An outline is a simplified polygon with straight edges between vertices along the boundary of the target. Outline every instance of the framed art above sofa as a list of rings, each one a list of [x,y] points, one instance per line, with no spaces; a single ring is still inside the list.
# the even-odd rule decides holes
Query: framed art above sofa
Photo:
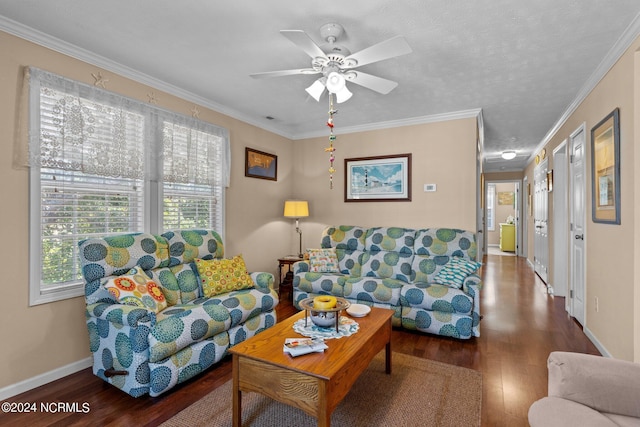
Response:
[[[345,159],[345,202],[397,201],[411,201],[411,154],[391,155]]]

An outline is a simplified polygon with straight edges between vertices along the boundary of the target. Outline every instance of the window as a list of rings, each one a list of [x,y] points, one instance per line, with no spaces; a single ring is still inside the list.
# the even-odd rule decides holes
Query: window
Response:
[[[29,119],[30,123],[29,147],[26,162],[30,167],[30,299],[32,305],[83,295],[82,275],[77,254],[78,242],[89,237],[106,236],[132,232],[161,233],[169,229],[204,228],[224,232],[224,189],[228,182],[229,149],[227,130],[188,117],[175,114],[30,67]]]
[[[219,165],[227,164],[224,157],[224,137],[183,125],[174,121],[164,120],[163,125],[163,205],[162,226],[163,230],[197,228],[211,228],[222,231],[223,221],[222,211],[218,206],[224,195],[223,186],[219,184],[224,180],[225,169]]]
[[[488,231],[495,231],[495,197],[496,193],[495,184],[488,184],[487,186],[486,203],[487,220],[486,222]]]

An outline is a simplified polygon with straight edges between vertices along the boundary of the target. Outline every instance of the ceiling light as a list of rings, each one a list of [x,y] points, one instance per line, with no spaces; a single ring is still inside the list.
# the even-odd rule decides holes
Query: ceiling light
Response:
[[[319,102],[320,98],[324,91],[325,87],[325,83],[327,79],[324,77],[320,77],[322,78],[317,79],[312,85],[305,89],[307,93],[311,96],[317,101]]]
[[[337,103],[341,103],[346,101],[350,99],[352,97],[352,93],[347,89],[346,84],[340,91],[336,93],[336,99]]]
[[[510,160],[515,158],[516,156],[516,152],[513,150],[510,150],[502,152],[501,157],[506,160]]]
[[[343,76],[337,72],[333,71],[333,72],[329,73],[327,77],[326,87],[329,92],[337,94],[339,92],[345,87],[345,80]]]

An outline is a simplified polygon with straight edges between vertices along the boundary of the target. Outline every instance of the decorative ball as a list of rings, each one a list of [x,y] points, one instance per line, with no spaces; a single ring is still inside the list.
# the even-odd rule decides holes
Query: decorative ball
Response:
[[[334,327],[336,323],[337,312],[319,312],[311,311],[310,316],[313,323],[320,327],[326,328],[330,327]]]

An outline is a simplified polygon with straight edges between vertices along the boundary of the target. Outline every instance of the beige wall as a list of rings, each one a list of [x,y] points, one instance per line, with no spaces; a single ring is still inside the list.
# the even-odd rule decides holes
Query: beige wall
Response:
[[[587,142],[586,247],[586,309],[585,330],[595,338],[613,357],[640,362],[640,271],[635,266],[640,258],[637,203],[639,180],[636,171],[640,170],[639,156],[634,147],[638,144],[635,128],[640,104],[640,97],[634,101],[634,88],[640,84],[640,69],[635,62],[636,51],[640,45],[640,39],[636,41],[561,127],[545,147],[548,154],[585,122]],[[591,215],[591,144],[590,129],[616,107],[620,108],[621,148],[621,225],[593,223]],[[532,217],[529,223],[529,261],[533,263],[533,234]],[[553,234],[553,204],[550,197],[549,209],[550,227],[550,238]],[[533,188],[534,164],[530,164],[525,172]],[[549,170],[554,169],[553,156],[549,156]],[[595,310],[595,297],[599,298],[599,311]],[[550,278],[553,271],[553,260],[550,265]]]
[[[226,193],[226,223],[225,238],[227,255],[243,254],[250,270],[277,273],[276,258],[297,252],[298,238],[291,220],[282,217],[283,201],[289,198],[304,198],[310,200],[311,216],[301,222],[304,233],[304,246],[318,246],[322,229],[326,224],[396,225],[412,227],[445,226],[475,229],[476,174],[475,169],[476,119],[467,119],[379,131],[341,135],[337,125],[337,170],[334,189],[329,191],[327,174],[328,160],[324,150],[329,137],[292,141],[198,105],[200,119],[229,129],[232,152],[231,184]],[[28,307],[28,178],[26,170],[14,168],[12,162],[16,114],[22,78],[22,66],[35,66],[85,83],[94,84],[92,73],[100,72],[108,81],[106,89],[148,102],[148,94],[153,92],[160,107],[190,116],[194,104],[158,90],[4,33],[0,34],[0,139],[5,155],[0,158],[0,179],[7,184],[0,189],[4,207],[0,212],[5,244],[0,246],[0,255],[8,267],[0,287],[7,303],[0,312],[1,331],[0,362],[5,369],[0,370],[0,390],[85,359],[90,355],[84,317],[84,299],[80,297],[58,302]],[[413,158],[413,202],[344,203],[344,158],[412,152]],[[244,150],[246,146],[278,155],[278,182],[244,177]],[[437,192],[425,194],[422,190],[424,183],[437,183]]]
[[[316,138],[294,142],[295,175],[294,196],[310,200],[310,217],[305,219],[302,225],[305,233],[303,247],[317,247],[320,243],[321,232],[328,225],[394,226],[419,227],[445,226],[472,230],[476,229],[476,195],[477,187],[475,159],[476,135],[476,119],[471,118],[451,121],[356,133],[340,134],[340,127],[336,124],[336,173],[334,177],[334,189],[329,189],[328,154],[323,151],[328,145],[328,137]],[[412,153],[412,202],[344,202],[344,158]],[[423,192],[424,184],[436,184],[437,192]]]
[[[0,33],[0,137],[4,155],[0,157],[0,180],[5,184],[0,189],[3,208],[0,212],[4,244],[0,246],[0,256],[5,262],[5,275],[0,285],[5,302],[0,313],[1,336],[0,357],[0,389],[89,357],[88,336],[84,322],[84,298],[78,298],[30,307],[28,293],[28,176],[26,170],[14,168],[12,164],[14,133],[23,65],[32,65],[85,83],[94,84],[92,73],[100,72],[108,80],[107,89],[139,100],[148,101],[147,95],[153,91],[159,106],[190,116],[194,104],[4,33]],[[276,272],[275,254],[289,253],[289,242],[275,237],[291,232],[291,224],[282,217],[282,203],[292,192],[292,141],[199,106],[200,119],[229,129],[232,149],[232,168],[231,185],[226,194],[226,252],[229,256],[242,252],[250,270]],[[244,177],[244,149],[245,145],[278,155],[278,182]]]

